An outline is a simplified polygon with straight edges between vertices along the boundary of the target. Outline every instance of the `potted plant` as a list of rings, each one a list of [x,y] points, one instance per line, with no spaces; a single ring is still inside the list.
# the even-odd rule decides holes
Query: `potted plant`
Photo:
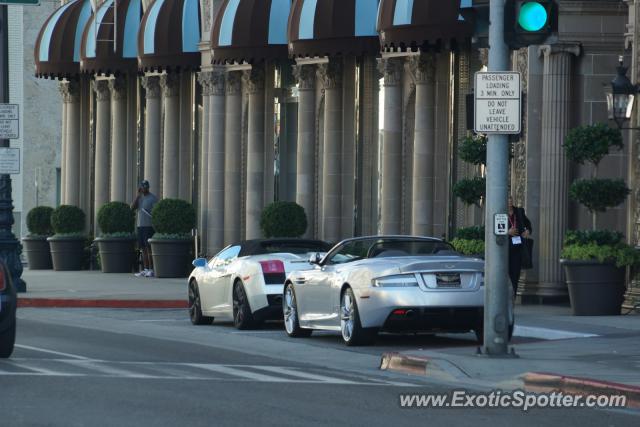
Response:
[[[455,238],[450,242],[456,251],[462,254],[482,258],[484,258],[484,254],[485,244],[484,245],[485,230],[485,226],[474,226],[461,228],[456,231]]]
[[[53,234],[51,223],[51,215],[53,211],[53,207],[43,206],[39,206],[30,210],[27,215],[26,222],[29,234],[22,239],[24,246],[24,251],[26,255],[29,269],[33,270],[52,269],[52,265],[51,254],[47,238]]]
[[[79,207],[68,205],[61,205],[52,212],[51,217],[51,224],[55,234],[47,239],[49,243],[51,252],[54,270],[58,271],[75,270],[79,270],[83,267],[86,236],[84,232],[85,224],[85,214]]]
[[[95,241],[98,246],[100,257],[100,265],[102,273],[127,273],[132,271],[135,258],[135,239],[134,235],[135,217],[135,213],[126,203],[120,202],[110,202],[103,205],[98,211],[97,220],[101,234]]]
[[[163,199],[156,204],[152,211],[152,223],[155,233],[149,241],[151,245],[153,263],[155,276],[161,278],[175,278],[188,276],[193,258],[193,241],[191,233],[195,226],[196,218],[195,210],[191,204],[183,200],[177,199]]]
[[[263,211],[261,215],[260,225],[265,238],[280,237],[300,237],[306,232],[308,225],[306,215],[303,207],[294,202],[280,201],[276,201],[267,206]]]
[[[593,163],[592,178],[575,180],[569,188],[569,197],[585,206],[590,211],[592,218],[592,231],[568,231],[565,238],[560,262],[563,266],[573,313],[575,315],[619,315],[624,298],[625,288],[625,267],[638,264],[640,257],[632,247],[624,243],[622,234],[614,231],[596,230],[597,213],[603,212],[624,202],[630,191],[623,180],[597,178],[597,165],[612,148],[622,149],[623,145],[622,136],[619,130],[611,128],[603,123],[575,128],[568,133],[564,145],[568,159],[580,164],[587,162]]]

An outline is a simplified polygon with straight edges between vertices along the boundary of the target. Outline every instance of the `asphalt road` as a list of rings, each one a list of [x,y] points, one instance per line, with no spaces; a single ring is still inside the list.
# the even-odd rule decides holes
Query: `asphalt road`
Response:
[[[257,331],[240,332],[228,325],[191,326],[184,310],[34,309],[23,309],[19,311],[17,345],[12,359],[0,361],[0,426],[142,426],[335,425],[362,426],[385,425],[524,426],[557,425],[603,426],[636,425],[638,418],[629,412],[579,409],[535,409],[526,413],[513,409],[403,409],[398,402],[400,393],[447,393],[452,387],[378,369],[381,352],[425,345],[457,345],[473,347],[472,337],[450,338],[383,336],[376,347],[346,349],[336,334],[317,334],[307,339],[289,339],[277,324]]]

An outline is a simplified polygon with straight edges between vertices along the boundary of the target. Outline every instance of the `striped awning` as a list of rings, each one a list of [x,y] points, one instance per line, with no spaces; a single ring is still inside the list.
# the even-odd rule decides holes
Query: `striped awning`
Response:
[[[381,0],[378,19],[378,30],[380,34],[380,41],[384,50],[415,50],[422,47],[463,40],[471,36],[474,30],[472,22],[468,19],[473,0]]]
[[[92,14],[91,0],[73,0],[59,8],[49,17],[41,29],[36,40],[34,51],[35,67],[35,73],[37,77],[52,78],[70,78],[76,76],[80,73],[80,55],[82,35],[86,25]]]
[[[97,10],[95,15],[91,17],[85,29],[81,46],[81,61],[80,66],[82,72],[113,74],[137,71],[137,37],[142,15],[142,0],[106,0]],[[114,39],[114,26],[116,35]]]
[[[287,58],[287,22],[291,7],[291,0],[224,0],[212,27],[211,39],[212,59],[214,63],[222,63],[245,62],[250,63],[259,62],[265,59],[276,59]]]
[[[143,71],[177,70],[182,69],[199,68],[201,59],[198,47],[201,37],[200,4],[199,0],[155,0],[145,11],[138,34],[138,68]]]
[[[379,0],[294,0],[289,20],[288,34],[289,42],[289,53],[295,57],[316,56],[378,54],[380,49],[379,40],[376,28],[376,22]]]

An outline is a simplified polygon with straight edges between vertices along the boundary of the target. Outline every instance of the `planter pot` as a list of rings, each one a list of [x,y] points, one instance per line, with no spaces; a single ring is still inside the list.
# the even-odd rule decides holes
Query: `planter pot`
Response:
[[[28,265],[29,270],[43,270],[52,269],[52,261],[49,243],[46,237],[26,237],[22,239],[25,254],[26,254]]]
[[[187,240],[176,240],[154,239],[153,238],[148,240],[151,245],[154,271],[156,277],[163,278],[176,278],[187,277],[193,268],[191,264],[193,257],[192,253],[193,247],[193,242],[191,239]]]
[[[563,266],[571,303],[573,315],[582,316],[620,315],[626,289],[625,284],[625,268],[619,268],[612,264],[606,264],[590,261],[577,261],[561,259],[560,261]]]
[[[70,271],[81,270],[84,263],[85,256],[84,251],[85,243],[86,239],[83,237],[72,237],[54,236],[47,239],[49,243],[50,247],[54,270],[59,271]]]
[[[132,273],[135,260],[135,239],[131,238],[106,238],[102,237],[94,240],[98,244],[100,259],[101,271],[104,273]]]

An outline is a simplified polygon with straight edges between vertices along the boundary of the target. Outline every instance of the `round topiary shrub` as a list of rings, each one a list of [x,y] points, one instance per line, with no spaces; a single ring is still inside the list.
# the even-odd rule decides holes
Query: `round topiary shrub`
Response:
[[[164,199],[156,203],[152,211],[152,224],[155,231],[159,235],[154,235],[154,238],[190,238],[192,229],[195,227],[196,219],[196,213],[194,207],[189,203],[180,199]]]
[[[121,202],[114,201],[105,204],[99,209],[97,219],[99,227],[103,235],[129,235],[134,232],[135,222],[135,214],[128,204]]]
[[[26,222],[29,233],[34,236],[49,236],[53,234],[53,231],[51,223],[51,216],[54,209],[48,206],[39,206],[30,210],[27,215]]]
[[[51,225],[55,234],[83,234],[85,226],[85,214],[79,207],[68,205],[61,205],[52,212],[51,217]]]
[[[300,237],[306,232],[308,224],[306,215],[304,208],[294,202],[278,201],[272,203],[265,208],[262,213],[260,223],[261,228],[264,234],[265,238],[280,237]]]
[[[454,195],[462,200],[465,204],[470,205],[474,204],[480,207],[481,200],[485,197],[486,179],[482,177],[475,177],[473,178],[469,178],[463,179],[455,183],[452,190]]]

